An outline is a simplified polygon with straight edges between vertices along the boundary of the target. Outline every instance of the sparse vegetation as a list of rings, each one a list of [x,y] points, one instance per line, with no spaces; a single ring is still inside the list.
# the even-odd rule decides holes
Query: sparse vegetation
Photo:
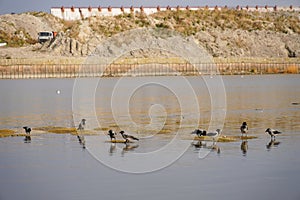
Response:
[[[14,135],[15,133],[15,131],[7,129],[1,129],[0,132],[0,138],[5,137],[9,137]]]
[[[24,30],[20,29],[11,34],[10,34],[2,30],[0,30],[0,42],[7,42],[9,47],[18,47],[22,46],[26,44],[34,44],[38,41],[35,39],[31,38],[29,34],[23,29]]]
[[[84,135],[93,135],[97,134],[93,131],[87,130],[83,130],[79,131],[74,127],[58,127],[48,126],[46,127],[39,127],[33,128],[33,130],[42,131],[50,133],[61,134],[66,134],[79,135],[77,134]]]
[[[32,12],[28,13],[36,17],[47,17],[47,13],[43,12]]]
[[[70,37],[73,38],[77,38],[80,30],[79,25],[80,27],[81,23],[80,20],[77,20],[73,21],[63,21],[63,32],[68,32]]]
[[[259,30],[263,29],[271,31],[284,32],[289,29],[299,34],[300,32],[299,28],[300,20],[298,16],[300,14],[284,12],[249,12],[242,10],[236,10],[226,9],[228,10],[216,11],[203,10],[191,11],[169,11],[156,13],[151,16],[162,23],[166,21],[173,22],[173,26],[176,30],[185,34],[189,35],[201,30],[209,28],[232,29],[234,30],[239,29],[252,31],[253,30]],[[193,30],[195,31],[188,31]]]
[[[35,130],[44,131],[52,133],[62,134],[67,133],[77,133],[77,132],[76,128],[62,127],[55,127],[49,126],[47,127],[39,127],[32,129]]]
[[[300,23],[299,12],[280,11],[274,12],[249,12],[245,10],[226,9],[220,10],[212,10],[201,9],[195,10],[162,11],[149,15],[140,12],[130,13],[124,13],[117,16],[96,16],[78,20],[71,21],[63,20],[47,13],[39,12],[33,12],[7,16],[0,16],[0,42],[7,42],[7,47],[17,47],[26,46],[30,47],[32,52],[46,52],[64,56],[85,56],[89,55],[103,38],[110,37],[121,32],[141,27],[152,28],[161,28],[173,30],[180,33],[185,36],[193,36],[196,42],[203,47],[214,57],[249,57],[253,56],[270,57],[299,57],[299,45]],[[50,43],[46,43],[41,47],[34,47],[29,45],[37,43],[37,33],[43,28],[58,32],[58,39]],[[9,54],[2,53],[2,58],[9,56],[14,57]]]
[[[167,11],[159,12],[149,16],[142,13],[131,14],[123,14],[112,17],[92,17],[98,20],[92,20],[91,26],[93,30],[106,36],[110,36],[129,29],[140,27],[152,27],[173,29],[186,35],[193,35],[200,31],[206,30],[210,28],[219,28],[223,30],[228,29],[236,30],[238,29],[251,31],[256,30],[266,30],[287,33],[288,30],[300,34],[300,20],[297,14],[280,11],[281,12],[269,12],[265,13],[261,12],[249,12],[242,10],[234,10],[229,9],[220,11],[201,10],[193,11],[189,10],[171,11]],[[154,19],[155,23],[151,23]]]

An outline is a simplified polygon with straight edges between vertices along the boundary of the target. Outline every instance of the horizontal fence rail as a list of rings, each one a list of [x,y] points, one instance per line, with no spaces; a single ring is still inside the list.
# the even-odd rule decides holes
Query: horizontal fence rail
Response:
[[[32,64],[28,65],[24,64],[4,65],[0,65],[0,79],[14,79],[37,78],[65,78],[88,77],[110,77],[133,76],[131,77],[140,76],[187,76],[210,75],[214,75],[218,74],[223,75],[237,75],[260,74],[292,73],[297,74],[300,72],[300,63],[252,63],[218,63],[214,64],[210,63],[204,63],[192,65],[188,63],[184,63],[174,64],[175,63],[163,64],[156,63],[148,64],[113,64],[109,65],[89,64]]]

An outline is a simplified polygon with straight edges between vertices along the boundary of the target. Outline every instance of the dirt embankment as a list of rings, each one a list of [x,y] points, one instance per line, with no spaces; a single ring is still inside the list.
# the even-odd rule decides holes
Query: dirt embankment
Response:
[[[178,32],[185,36],[189,36],[193,37],[197,44],[205,48],[213,57],[220,58],[228,58],[232,57],[239,58],[259,57],[266,58],[283,58],[300,57],[300,12],[295,12],[283,11],[264,13],[231,10],[215,11],[200,10],[198,11],[166,11],[147,16],[141,13],[128,14],[112,17],[93,17],[76,21],[65,21],[57,18],[47,13],[37,12],[2,15],[0,17],[0,43],[5,42],[9,45],[5,47],[0,47],[0,59],[25,58],[77,57],[85,57],[92,53],[99,44],[106,38],[118,33],[133,29],[142,27],[155,28],[167,28]],[[38,31],[55,31],[59,33],[54,40],[40,45],[37,41]],[[130,57],[141,56],[136,54],[129,54]]]

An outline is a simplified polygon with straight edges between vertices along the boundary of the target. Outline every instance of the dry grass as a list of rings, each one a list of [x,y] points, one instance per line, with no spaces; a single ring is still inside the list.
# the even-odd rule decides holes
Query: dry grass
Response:
[[[84,20],[89,22],[89,26],[94,32],[104,36],[109,37],[115,34],[140,27],[159,28],[167,28],[181,33],[184,35],[194,35],[200,31],[205,31],[214,28],[219,28],[223,30],[229,29],[234,30],[240,29],[249,31],[262,30],[272,31],[284,33],[293,32],[300,35],[300,23],[299,12],[277,11],[279,12],[248,12],[244,10],[226,9],[219,11],[213,11],[200,9],[195,11],[190,10],[170,11],[164,11],[155,13],[149,16],[142,13],[130,14],[122,14],[117,16],[101,17],[90,17]],[[68,34],[71,38],[78,39],[80,28],[82,21],[80,20],[68,21],[59,19],[50,14],[41,12],[32,12],[31,15],[39,18],[51,24],[55,24],[56,27],[60,27],[58,31],[68,32]],[[0,41],[4,41],[8,43],[9,46],[17,47],[29,44],[33,44],[37,42],[36,38],[32,38],[28,35],[26,30],[20,29],[16,29],[16,32],[12,34],[8,34],[4,31],[0,31]]]
[[[233,142],[237,141],[237,139],[232,137],[222,136],[221,136],[215,141],[220,142]],[[196,136],[195,135],[194,140],[201,141],[213,141],[213,138],[208,136],[199,136],[201,137]]]
[[[100,128],[96,128],[93,130],[98,131],[108,131],[110,129],[107,127],[98,127]]]
[[[171,29],[181,33],[184,35],[194,35],[198,32],[207,30],[213,28],[221,28],[222,30],[229,29],[235,30],[239,29],[251,31],[260,30],[266,30],[286,33],[290,30],[296,33],[300,34],[300,20],[298,17],[297,13],[290,13],[283,11],[262,13],[264,12],[248,12],[244,10],[227,9],[227,10],[216,11],[204,10],[200,9],[195,11],[188,10],[172,11],[163,11],[155,13],[149,16],[140,13],[132,14],[122,14],[117,16],[107,17],[92,17],[85,20],[89,20],[91,29],[99,34],[110,37],[115,34],[139,27],[164,28]],[[75,31],[78,29],[72,29]]]
[[[23,39],[18,36],[19,32],[18,31],[13,34],[9,34],[2,30],[0,30],[0,39],[2,42],[6,42],[7,43],[9,47],[19,47],[24,45],[25,43],[26,45],[26,40]]]
[[[243,140],[254,139],[259,138],[256,136],[231,136],[234,138]]]
[[[17,133],[13,130],[5,129],[1,129],[0,132],[0,138],[7,137],[23,136],[26,136],[26,134],[22,133],[21,134]]]
[[[50,126],[46,127],[41,127],[33,128],[33,130],[45,131],[47,132],[61,134],[69,133],[72,134],[76,134],[77,132],[76,128],[62,127],[57,127]]]
[[[15,134],[15,131],[7,129],[1,129],[0,132],[0,138],[3,137],[7,137],[11,136]]]
[[[254,139],[258,137],[256,136],[229,136],[223,135],[219,137],[218,136],[217,142],[235,142],[239,140],[241,140]],[[196,136],[195,135],[194,140],[201,141],[213,141],[213,138],[208,136],[199,136],[201,137]]]
[[[165,27],[172,28],[186,35],[191,35],[199,31],[204,31],[208,29],[217,27],[223,30],[228,29],[232,29],[234,30],[239,29],[251,31],[258,30],[266,30],[287,33],[288,30],[291,30],[296,33],[300,34],[300,20],[298,17],[297,13],[291,13],[283,11],[277,12],[265,12],[267,13],[259,12],[248,12],[244,10],[238,10],[226,9],[228,10],[214,11],[207,10],[187,11],[171,11],[159,12],[152,15],[152,17],[158,21],[157,26],[162,26],[166,24],[166,22],[172,22]]]
[[[64,134],[81,135],[94,135],[98,134],[94,131],[90,130],[82,130],[78,131],[75,127],[58,127],[48,126],[46,127],[41,127],[33,128],[33,130],[43,131],[51,133],[60,134]]]

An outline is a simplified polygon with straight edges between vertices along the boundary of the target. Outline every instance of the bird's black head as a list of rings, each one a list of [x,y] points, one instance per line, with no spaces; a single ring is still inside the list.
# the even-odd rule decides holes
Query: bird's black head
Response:
[[[247,123],[245,122],[242,123],[243,126],[247,126]]]
[[[112,133],[112,130],[107,131],[110,133]]]
[[[29,127],[25,126],[22,128],[26,130],[26,129]]]
[[[124,134],[124,131],[120,131],[120,134]]]
[[[265,132],[269,132],[270,130],[270,128],[267,128]]]

